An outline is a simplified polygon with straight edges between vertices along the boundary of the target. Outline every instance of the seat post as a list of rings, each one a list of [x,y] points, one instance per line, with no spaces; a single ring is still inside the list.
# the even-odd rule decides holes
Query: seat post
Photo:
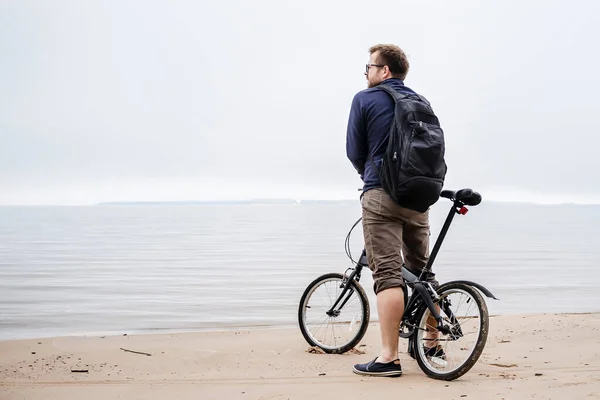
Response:
[[[425,276],[425,273],[431,271],[431,267],[438,253],[442,243],[448,231],[452,221],[457,211],[456,209],[458,205],[457,202],[454,202],[447,216],[443,226],[430,255],[427,263],[425,267],[422,271],[419,278],[421,280],[423,280]]]

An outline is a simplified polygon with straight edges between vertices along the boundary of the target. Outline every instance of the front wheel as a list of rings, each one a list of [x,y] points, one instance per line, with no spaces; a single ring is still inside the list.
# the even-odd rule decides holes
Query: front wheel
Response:
[[[366,333],[370,316],[370,311],[368,299],[362,287],[355,281],[347,281],[341,273],[330,273],[319,277],[309,284],[302,295],[298,310],[298,320],[300,329],[306,341],[312,346],[317,346],[327,353],[344,353],[357,345]],[[344,293],[344,281],[349,289]],[[337,303],[336,307],[332,308]]]
[[[444,322],[449,328],[449,332],[444,333],[437,331],[437,323],[428,308],[424,307],[417,319],[418,323],[418,328],[411,340],[414,340],[414,354],[420,368],[431,378],[450,381],[460,377],[469,371],[478,360],[486,344],[489,327],[489,316],[486,304],[480,293],[474,288],[466,284],[455,282],[450,282],[441,286],[437,289],[440,299],[436,306]]]

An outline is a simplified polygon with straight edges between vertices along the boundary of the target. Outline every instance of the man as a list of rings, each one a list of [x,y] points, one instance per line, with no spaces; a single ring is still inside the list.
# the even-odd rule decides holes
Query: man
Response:
[[[415,94],[404,82],[410,66],[403,51],[396,45],[380,45],[369,48],[370,57],[365,73],[369,88],[357,93],[352,102],[347,131],[347,156],[360,175],[364,183],[362,198],[362,219],[365,245],[369,266],[372,271],[380,324],[382,348],[379,357],[367,363],[354,365],[354,372],[365,375],[388,376],[400,376],[402,371],[398,354],[399,328],[404,309],[404,284],[402,280],[402,251],[406,267],[418,275],[427,263],[429,251],[429,211],[423,213],[402,207],[394,202],[381,186],[377,172],[388,143],[388,137],[395,112],[395,104],[390,94],[376,87],[383,82],[404,94]],[[427,279],[434,287],[439,286],[432,272]]]

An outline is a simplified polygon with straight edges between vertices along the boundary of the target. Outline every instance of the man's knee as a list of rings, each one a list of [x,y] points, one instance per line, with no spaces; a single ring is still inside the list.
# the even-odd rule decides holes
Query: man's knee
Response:
[[[401,277],[397,278],[374,278],[374,282],[373,289],[376,295],[385,290],[392,288],[400,288],[404,291],[406,290],[405,283]]]

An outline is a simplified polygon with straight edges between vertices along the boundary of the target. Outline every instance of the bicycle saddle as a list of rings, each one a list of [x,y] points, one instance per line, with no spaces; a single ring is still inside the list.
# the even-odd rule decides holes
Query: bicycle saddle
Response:
[[[443,190],[440,195],[442,197],[457,201],[464,205],[471,206],[475,206],[481,203],[482,199],[481,195],[473,190],[468,188],[464,188],[459,190],[455,192],[450,190]]]

